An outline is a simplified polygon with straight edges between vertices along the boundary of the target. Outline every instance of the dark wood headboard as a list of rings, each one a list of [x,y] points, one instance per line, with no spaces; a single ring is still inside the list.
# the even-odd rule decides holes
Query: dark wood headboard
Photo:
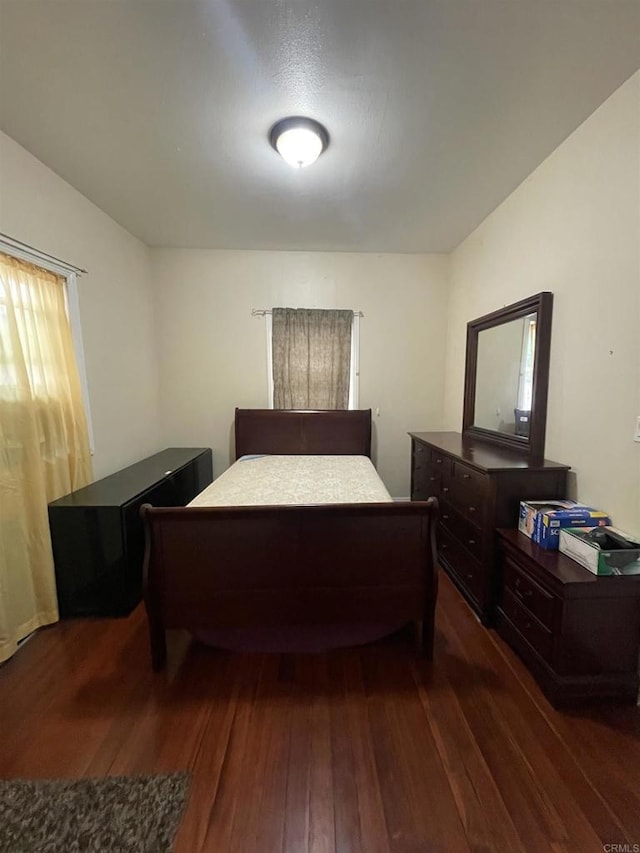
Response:
[[[235,409],[235,440],[236,458],[250,454],[295,455],[299,454],[356,455],[371,456],[371,410],[295,410]]]

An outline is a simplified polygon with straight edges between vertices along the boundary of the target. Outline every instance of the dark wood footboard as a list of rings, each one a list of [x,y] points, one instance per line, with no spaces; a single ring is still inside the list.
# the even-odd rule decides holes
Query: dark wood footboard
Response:
[[[145,562],[145,603],[149,624],[153,668],[162,669],[166,659],[165,630],[177,628],[196,630],[217,627],[297,625],[383,621],[411,621],[418,622],[421,652],[432,657],[437,581],[435,542],[437,500],[431,499],[425,502],[283,506],[154,508],[146,504],[142,509],[147,535]]]

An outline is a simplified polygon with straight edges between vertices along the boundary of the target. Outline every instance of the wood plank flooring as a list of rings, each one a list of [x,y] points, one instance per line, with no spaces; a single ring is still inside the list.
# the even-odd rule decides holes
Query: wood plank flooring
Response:
[[[175,843],[177,853],[455,853],[464,851],[601,853],[605,844],[640,845],[640,708],[610,705],[557,712],[547,702],[518,658],[494,633],[481,627],[446,577],[442,575],[434,663],[415,659],[410,638],[399,635],[366,647],[316,655],[233,654],[192,644],[180,660],[177,653],[169,676],[151,674],[143,609],[139,608],[127,620],[71,620],[37,633],[0,671],[0,777],[44,778],[139,774],[186,770],[192,775],[188,805]]]

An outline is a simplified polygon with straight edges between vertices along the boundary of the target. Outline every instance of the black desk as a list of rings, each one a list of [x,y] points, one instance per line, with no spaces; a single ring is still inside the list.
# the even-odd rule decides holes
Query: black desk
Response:
[[[49,504],[49,520],[55,567],[60,617],[81,616],[123,616],[128,614],[141,599],[144,546],[144,531],[138,508],[144,503],[160,506],[177,506],[186,504],[212,481],[212,451],[204,448],[169,448]]]

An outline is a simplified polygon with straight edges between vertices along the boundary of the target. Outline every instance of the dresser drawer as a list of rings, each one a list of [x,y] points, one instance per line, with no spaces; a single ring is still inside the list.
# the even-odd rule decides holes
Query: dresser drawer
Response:
[[[517,630],[536,651],[542,657],[547,661],[551,661],[553,642],[552,634],[521,602],[508,588],[503,591],[502,610]]]
[[[489,480],[487,475],[470,467],[470,466],[454,460],[452,468],[452,477],[455,481],[458,488],[462,491],[483,496],[488,491],[489,485]]]
[[[473,525],[460,514],[446,501],[442,500],[441,504],[440,519],[443,526],[468,550],[478,559],[482,559],[482,554],[483,536],[482,531]]]
[[[448,462],[448,457],[444,454],[438,450],[433,448],[429,448],[429,461],[437,465],[443,465],[446,459]]]
[[[424,500],[432,496],[440,497],[440,493],[441,481],[440,470],[433,470],[429,464],[429,456],[428,449],[421,445],[416,443],[414,446],[414,452],[412,458],[412,489],[411,496],[412,500]]]
[[[483,602],[484,576],[484,570],[482,564],[469,553],[442,523],[439,523],[439,550],[441,557],[458,578],[461,584],[468,589],[478,602]]]
[[[430,448],[414,440],[412,446],[413,466],[425,464],[430,460]]]
[[[430,468],[436,471],[440,471],[443,478],[449,478],[452,470],[452,460],[446,455],[434,449],[430,449],[428,461]]]
[[[507,556],[504,560],[504,571],[503,586],[544,625],[551,631],[553,628],[553,621],[554,607],[556,599],[544,590],[526,574]]]
[[[413,500],[425,500],[432,496],[440,498],[440,478],[430,474],[424,469],[414,472],[412,492],[411,496]]]
[[[486,498],[481,494],[476,492],[465,482],[456,481],[454,477],[442,483],[441,491],[443,499],[450,503],[462,516],[478,528],[482,528],[486,509]]]
[[[489,478],[484,474],[456,460],[452,460],[446,480],[442,479],[442,497],[448,502],[466,519],[479,528],[483,526],[486,507],[490,485]]]

